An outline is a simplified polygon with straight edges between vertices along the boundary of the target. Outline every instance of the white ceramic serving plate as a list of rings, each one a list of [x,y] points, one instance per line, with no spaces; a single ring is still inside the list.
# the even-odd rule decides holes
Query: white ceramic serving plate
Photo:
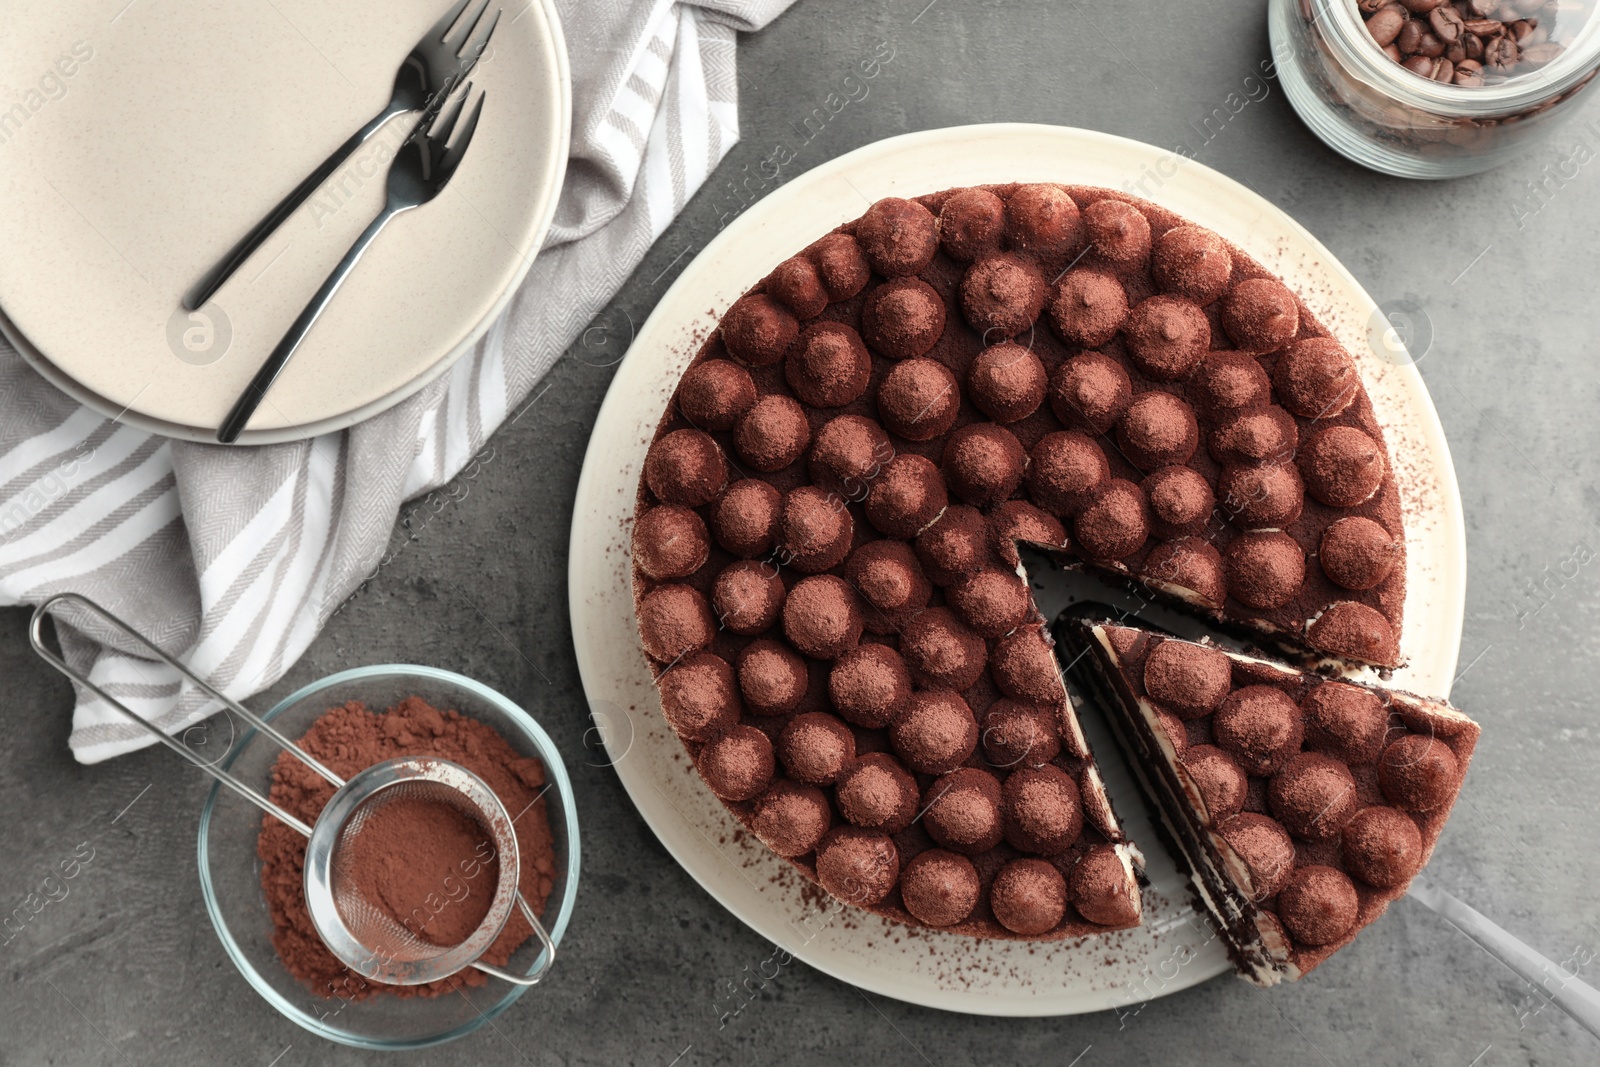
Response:
[[[47,379],[107,416],[166,435],[205,441],[295,317],[383,202],[388,159],[414,119],[400,115],[359,151],[247,261],[197,318],[180,309],[180,296],[297,182],[387,102],[400,60],[449,5],[445,0],[356,0],[334,5],[307,0],[242,5],[221,0],[78,1],[14,6],[0,40],[0,69],[17,74],[19,107],[0,114],[0,330]],[[241,443],[290,440],[342,428],[395,404],[441,374],[486,331],[527,273],[549,227],[564,174],[570,131],[570,83],[565,46],[551,0],[508,2],[493,40],[472,78],[488,95],[472,148],[441,198],[389,224],[267,396]]]
[[[688,266],[638,333],[599,413],[578,489],[570,548],[569,590],[574,641],[585,689],[620,778],[643,817],[682,866],[721,903],[757,932],[813,967],[864,989],[930,1007],[988,1015],[1055,1015],[1123,1007],[1181,990],[1230,969],[1224,953],[1190,905],[1183,881],[1155,835],[1128,769],[1093,706],[1082,716],[1124,828],[1148,858],[1144,926],[1134,931],[1051,945],[982,941],[907,927],[832,902],[748,834],[705,787],[663,717],[635,627],[630,575],[630,538],[636,489],[648,444],[680,376],[725,308],[780,261],[886,195],[912,196],[955,186],[1016,181],[1053,181],[1128,189],[1217,231],[1283,277],[1355,356],[1396,462],[1408,537],[1408,594],[1403,642],[1411,664],[1392,679],[1398,687],[1447,696],[1456,664],[1464,607],[1464,528],[1454,471],[1437,416],[1421,379],[1409,360],[1376,354],[1368,335],[1379,309],[1356,281],[1315,238],[1270,203],[1219,173],[1149,145],[1090,131],[1041,125],[998,124],[925,131],[871,144],[799,176],[750,207]],[[1106,599],[1106,589],[1079,575],[1035,568],[1036,598],[1048,618],[1078,595]]]

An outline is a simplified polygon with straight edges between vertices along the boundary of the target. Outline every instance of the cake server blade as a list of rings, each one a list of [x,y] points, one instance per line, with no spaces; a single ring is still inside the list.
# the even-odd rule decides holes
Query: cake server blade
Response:
[[[1600,992],[1579,978],[1577,968],[1570,971],[1555,963],[1472,907],[1422,875],[1418,875],[1412,881],[1407,895],[1437,914],[1532,986],[1540,996],[1563,1011],[1592,1034],[1600,1039]]]

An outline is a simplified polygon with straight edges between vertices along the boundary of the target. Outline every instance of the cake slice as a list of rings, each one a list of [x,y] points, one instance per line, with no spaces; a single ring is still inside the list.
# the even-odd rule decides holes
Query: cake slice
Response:
[[[1350,941],[1399,897],[1430,856],[1457,796],[1479,734],[1479,726],[1443,701],[1324,677],[1218,647],[1106,621],[1065,617],[1056,626],[1075,683],[1101,701],[1203,904],[1213,917],[1242,977],[1262,986],[1302,977]]]

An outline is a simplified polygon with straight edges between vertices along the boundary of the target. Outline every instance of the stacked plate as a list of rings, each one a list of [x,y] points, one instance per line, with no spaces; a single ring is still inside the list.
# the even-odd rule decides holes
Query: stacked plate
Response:
[[[387,165],[416,118],[405,114],[390,121],[266,241],[202,309],[184,311],[181,296],[292,188],[388,102],[400,61],[449,5],[441,0],[282,0],[258,7],[215,0],[82,0],[12,9],[0,42],[0,64],[21,88],[0,109],[0,331],[43,376],[85,404],[111,418],[169,436],[208,442],[245,385],[346,250],[383,206]],[[401,401],[441,374],[485,333],[527,273],[550,225],[566,163],[571,107],[566,51],[551,0],[511,0],[471,79],[488,94],[472,149],[440,198],[395,220],[374,243],[261,405],[239,442],[266,443],[307,437],[352,425]]]

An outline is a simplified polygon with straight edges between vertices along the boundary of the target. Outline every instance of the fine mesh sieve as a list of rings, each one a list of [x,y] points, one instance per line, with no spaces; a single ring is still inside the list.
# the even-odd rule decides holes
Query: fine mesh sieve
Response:
[[[515,907],[520,906],[547,950],[553,947],[518,891],[520,857],[513,822],[496,794],[479,778],[461,766],[441,759],[424,757],[393,759],[367,768],[349,780],[324,809],[312,831],[304,871],[306,900],[319,935],[341,961],[365,976],[384,983],[409,985],[438,980],[471,965],[495,974],[489,965],[476,962],[500,934]],[[366,823],[387,805],[407,800],[441,803],[456,809],[482,828],[498,866],[498,876],[486,914],[474,932],[458,945],[440,946],[422,937],[408,924],[392,918],[388,910],[365,897],[351,869],[354,841]],[[458,905],[453,886],[439,886],[440,909]],[[418,916],[415,923],[420,929],[428,916]]]
[[[338,920],[353,939],[364,947],[384,946],[397,964],[431,964],[446,955],[452,946],[441,946],[421,936],[418,930],[425,925],[414,915],[409,922],[395,919],[383,905],[370,899],[355,870],[358,838],[366,822],[399,801],[448,806],[478,822],[481,814],[456,790],[429,779],[421,778],[401,781],[391,787],[371,793],[336,830],[326,866],[326,882],[316,888],[330,896]],[[496,878],[493,898],[481,926],[495,937],[509,916],[515,879],[502,874]],[[508,842],[485,830],[486,842],[495,838],[490,854],[496,859],[515,863],[514,840]],[[435,892],[442,909],[458,902],[448,886],[441,885]]]
[[[367,767],[346,782],[265,721],[214,688],[116,616],[83,595],[66,593],[50,597],[36,608],[29,627],[32,647],[46,662],[233,791],[308,838],[304,869],[305,900],[319,935],[336,958],[363,977],[383,984],[414,985],[440,980],[468,967],[519,985],[534,985],[547,973],[555,957],[555,945],[518,888],[520,856],[512,820],[497,795],[478,776],[456,763],[433,757],[403,757]],[[92,615],[84,629],[92,634],[103,621],[182,674],[187,680],[335,786],[337,791],[310,826],[211,761],[205,760],[131,710],[61,658],[43,642],[42,625],[50,607],[70,604]],[[351,845],[365,823],[386,805],[405,798],[447,804],[483,827],[498,862],[498,877],[488,911],[474,932],[458,945],[435,946],[363,896],[350,873]],[[543,950],[532,971],[520,974],[479,960],[508,922],[514,906],[526,917]],[[441,885],[441,899],[449,900],[449,888]]]

